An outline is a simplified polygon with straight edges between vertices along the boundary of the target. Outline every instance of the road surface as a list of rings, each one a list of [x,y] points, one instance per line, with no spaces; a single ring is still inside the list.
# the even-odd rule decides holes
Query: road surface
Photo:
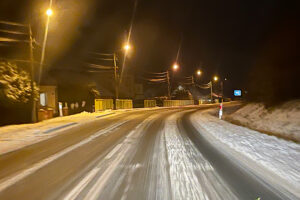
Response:
[[[174,199],[210,199],[215,200],[222,199],[235,200],[233,199],[253,200],[259,198],[263,200],[290,199],[282,193],[253,173],[245,168],[215,147],[192,126],[190,119],[190,115],[208,108],[186,107],[184,108],[171,108],[147,110],[138,110],[105,117],[80,126],[71,128],[52,138],[0,156],[0,200],[16,200],[20,199],[37,200],[45,199],[86,200],[107,200],[114,199],[126,200],[159,199],[163,200]]]

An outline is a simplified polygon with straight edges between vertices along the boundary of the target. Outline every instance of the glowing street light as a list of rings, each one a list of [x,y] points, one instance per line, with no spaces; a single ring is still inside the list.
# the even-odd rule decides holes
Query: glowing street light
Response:
[[[46,14],[48,17],[52,16],[53,12],[51,8],[49,8],[48,10],[47,8]]]
[[[130,44],[125,44],[123,47],[123,48],[125,51],[129,51],[131,48]]]
[[[200,71],[202,70],[197,70],[196,74],[199,76],[200,76],[202,72]]]
[[[176,71],[179,67],[179,66],[176,62],[173,66],[173,70]]]
[[[216,76],[215,75],[213,79],[215,80],[213,81],[218,81],[218,77]]]
[[[40,66],[39,71],[40,69],[40,74],[38,83],[40,83],[41,79],[42,69],[44,61],[45,55],[46,46],[48,33],[49,26],[50,20],[50,18],[53,14],[53,10],[51,9],[52,1],[53,0],[50,0],[50,6],[46,11],[47,19],[45,29],[44,35],[42,48],[41,55]]]

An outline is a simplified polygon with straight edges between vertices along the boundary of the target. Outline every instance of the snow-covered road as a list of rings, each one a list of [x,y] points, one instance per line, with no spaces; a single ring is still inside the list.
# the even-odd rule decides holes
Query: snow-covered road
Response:
[[[78,183],[66,196],[64,200],[79,199],[149,199],[185,199],[189,200],[196,199],[202,200],[211,199],[237,199],[225,183],[206,159],[202,155],[186,135],[179,130],[177,120],[185,113],[181,112],[173,114],[165,119],[157,122],[162,117],[159,115],[153,115],[140,124],[126,136],[125,140],[118,144],[93,168]],[[140,154],[136,151],[145,151],[145,153]],[[153,143],[153,145],[145,144],[147,142]],[[153,134],[150,137],[146,134]],[[153,133],[153,127],[156,131]]]
[[[293,194],[287,193],[285,188],[279,187],[276,181],[287,181],[278,174],[271,180],[260,176],[261,172],[273,174],[272,169],[257,166],[258,161],[251,157],[246,160],[245,152],[234,148],[240,144],[250,148],[252,140],[235,144],[236,141],[223,139],[216,134],[236,134],[227,122],[221,121],[205,112],[208,108],[187,107],[166,109],[131,112],[111,116],[68,130],[62,134],[0,157],[0,199],[59,199],[72,200],[119,199],[123,200],[130,199],[158,199],[216,200],[226,199],[230,200],[239,199],[255,199],[261,197],[261,199],[295,199]],[[273,161],[267,158],[265,154],[261,154],[261,160]],[[264,140],[263,148],[267,148],[268,140]],[[274,165],[283,169],[283,165]],[[245,159],[249,166],[245,166]],[[278,156],[279,161],[283,157]]]

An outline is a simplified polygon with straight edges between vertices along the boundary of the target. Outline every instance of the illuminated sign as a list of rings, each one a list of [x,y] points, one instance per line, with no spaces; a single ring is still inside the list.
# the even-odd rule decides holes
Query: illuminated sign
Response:
[[[234,90],[234,96],[241,96],[242,94],[241,90]]]

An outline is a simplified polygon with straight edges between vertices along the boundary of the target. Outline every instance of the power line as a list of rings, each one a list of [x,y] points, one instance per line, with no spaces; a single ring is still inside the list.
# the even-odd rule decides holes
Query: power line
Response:
[[[13,22],[0,20],[0,23],[3,24],[14,26],[28,27],[30,25],[25,24],[27,25],[24,24]]]
[[[13,34],[20,35],[28,35],[28,34],[23,32],[17,31],[13,31],[2,29],[0,29],[0,32],[5,33]]]

